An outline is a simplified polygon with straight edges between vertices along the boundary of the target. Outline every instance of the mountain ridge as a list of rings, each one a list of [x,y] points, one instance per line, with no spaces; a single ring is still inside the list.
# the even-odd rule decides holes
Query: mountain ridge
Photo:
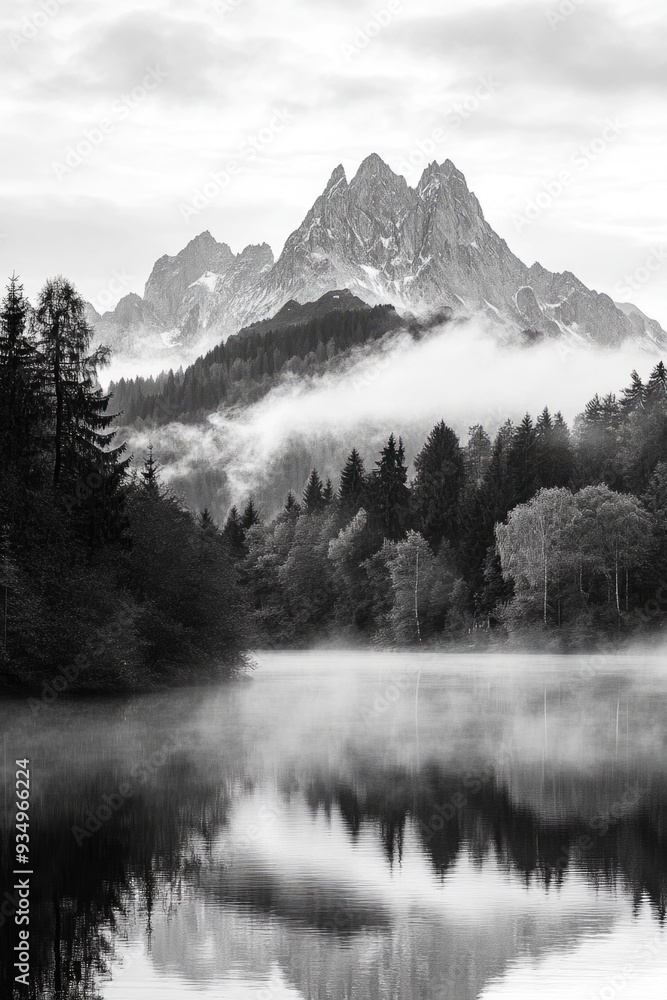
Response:
[[[589,289],[571,272],[552,273],[537,262],[526,266],[486,221],[479,201],[451,160],[429,163],[414,188],[373,152],[362,161],[351,181],[339,164],[301,223],[289,236],[277,260],[267,243],[248,246],[235,256],[226,243],[218,243],[208,230],[193,238],[177,255],[158,258],[146,283],[144,296],[125,296],[111,313],[91,315],[99,339],[128,354],[150,341],[168,351],[179,347],[197,352],[241,329],[272,316],[290,301],[313,302],[328,293],[345,288],[369,305],[391,303],[397,310],[420,313],[451,307],[457,315],[480,317],[483,321],[521,332],[527,329],[548,337],[561,337],[570,342],[615,346],[630,338],[654,348],[667,346],[667,333],[632,304],[617,305],[609,295]]]

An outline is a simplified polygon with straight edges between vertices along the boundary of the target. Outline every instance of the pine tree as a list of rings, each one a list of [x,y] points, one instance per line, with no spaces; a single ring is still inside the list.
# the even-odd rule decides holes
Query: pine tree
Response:
[[[53,450],[53,485],[60,487],[63,476],[72,481],[95,469],[100,475],[116,478],[127,466],[130,460],[120,460],[126,445],[110,448],[116,433],[108,430],[115,416],[106,412],[110,399],[97,385],[97,368],[108,361],[109,350],[100,346],[89,355],[92,330],[86,320],[84,303],[70,282],[61,278],[49,280],[40,294],[36,315],[36,327],[38,335],[44,389],[50,404],[51,425],[49,442]]]
[[[489,437],[482,425],[477,424],[469,428],[469,439],[464,451],[465,473],[467,484],[472,486],[481,484],[491,457],[492,445]]]
[[[297,517],[301,512],[301,506],[296,500],[294,493],[290,490],[288,493],[285,504],[283,509],[284,513],[292,517]]]
[[[524,418],[516,429],[511,443],[508,460],[510,474],[513,482],[517,503],[523,503],[532,498],[539,488],[539,478],[537,440],[537,434],[530,415],[526,414]]]
[[[661,360],[655,367],[651,373],[646,389],[646,400],[651,402],[655,399],[664,397],[667,392],[667,369]]]
[[[330,506],[334,499],[334,492],[331,479],[328,477],[323,488],[322,493],[323,506],[326,507]]]
[[[553,419],[546,407],[536,422],[536,449],[537,471],[539,488],[548,488],[566,486],[570,484],[574,475],[574,454],[571,444],[569,430],[560,412]]]
[[[241,525],[245,533],[251,528],[261,523],[259,515],[255,507],[254,502],[252,497],[250,497],[246,505],[241,521]]]
[[[509,461],[513,437],[513,426],[508,422],[498,432],[493,445],[491,459],[481,485],[465,494],[461,508],[461,537],[459,547],[459,559],[472,592],[478,592],[484,585],[484,566],[489,548],[495,546],[494,528],[496,523],[504,521],[508,513],[516,504],[516,492]]]
[[[486,627],[490,628],[497,623],[493,613],[499,606],[510,600],[514,592],[514,584],[503,577],[501,562],[494,545],[488,550],[483,569],[483,586],[474,596],[475,613],[485,620]]]
[[[338,495],[338,504],[341,511],[348,519],[354,516],[362,506],[365,488],[366,477],[363,460],[357,450],[353,448],[341,473]]]
[[[536,424],[536,435],[538,438],[547,436],[553,428],[553,422],[548,408],[546,406],[538,418]]]
[[[619,404],[626,415],[643,408],[645,403],[647,390],[636,370],[631,373],[631,382],[630,386],[623,390],[622,398]]]
[[[576,477],[577,485],[585,485],[604,482],[618,489],[622,486],[622,473],[619,458],[619,448],[622,420],[621,407],[612,393],[601,399],[597,393],[586,405],[583,413],[575,420],[575,436],[577,448],[577,470]]]
[[[158,474],[160,470],[153,454],[153,445],[149,443],[147,454],[143,460],[143,469],[141,473],[144,483],[145,488],[151,493],[156,494],[159,492]]]
[[[565,486],[571,484],[575,473],[575,453],[569,428],[561,412],[559,410],[555,416],[551,442],[553,470],[552,486]]]
[[[246,555],[247,551],[245,540],[245,531],[243,526],[242,519],[236,506],[232,506],[227,517],[225,524],[222,531],[222,537],[233,559],[241,559]]]
[[[402,439],[396,440],[392,433],[381,453],[380,461],[376,463],[376,469],[369,482],[370,504],[373,516],[373,527],[382,533],[382,537],[394,541],[402,539],[405,535],[408,527],[410,494],[407,485],[407,470]]]
[[[207,506],[200,512],[198,517],[199,537],[198,539],[201,557],[206,563],[210,564],[216,557],[215,545],[221,536],[210,512]]]
[[[412,500],[418,528],[433,549],[437,550],[444,539],[454,543],[457,534],[460,495],[464,484],[464,460],[457,434],[443,422],[439,422],[431,432],[424,447],[415,459],[416,476],[412,488]]]
[[[306,513],[312,514],[317,513],[323,509],[325,505],[324,496],[324,488],[317,469],[314,468],[311,472],[310,476],[303,493],[303,506]]]
[[[0,460],[4,469],[19,468],[26,472],[35,464],[40,424],[46,414],[39,392],[38,369],[38,359],[34,344],[28,336],[27,329],[28,305],[17,277],[13,275],[9,282],[0,315]]]

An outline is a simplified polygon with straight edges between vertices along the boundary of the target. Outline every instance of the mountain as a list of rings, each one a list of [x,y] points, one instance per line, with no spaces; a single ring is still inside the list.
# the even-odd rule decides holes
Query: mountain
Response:
[[[246,304],[263,277],[274,264],[273,252],[267,244],[249,246],[235,256],[227,244],[217,243],[207,230],[195,238],[176,256],[163,256],[155,264],[145,286],[143,299],[133,293],[122,298],[114,310],[100,317],[92,311],[91,317],[99,340],[104,340],[121,353],[140,353],[143,347],[164,348],[167,354],[171,348],[191,348],[195,354],[203,343],[218,340],[236,330],[249,313]]]
[[[327,292],[314,301],[301,303],[294,299],[290,300],[272,317],[253,323],[240,332],[270,330],[276,331],[307,323],[335,313],[365,311],[371,308],[368,304],[353,294],[349,289],[343,288]]]
[[[323,295],[345,288],[369,305],[388,303],[403,311],[428,312],[450,306],[458,315],[477,315],[501,327],[612,347],[631,337],[649,346],[666,346],[667,334],[633,305],[617,305],[609,296],[589,289],[570,272],[552,273],[537,263],[527,267],[485,220],[479,201],[451,161],[429,164],[415,189],[374,153],[365,159],[350,182],[339,165],[300,226],[290,235],[277,262],[268,245],[250,246],[235,256],[227,245],[217,243],[208,231],[199,235],[176,256],[158,259],[146,285],[144,297],[126,296],[113,311],[96,320],[98,336],[124,352],[138,351],[150,341],[168,350],[178,347],[199,350],[288,306],[315,301]]]
[[[370,307],[347,290],[325,293],[317,302],[300,304],[292,300],[271,320],[261,321],[229,337],[185,369],[161,373],[158,377],[121,379],[108,387],[114,398],[114,408],[121,412],[123,425],[148,419],[153,424],[182,420],[200,419],[224,406],[236,407],[255,402],[284,380],[294,376],[308,378],[339,370],[350,362],[352,355],[369,344],[406,327],[392,305]],[[424,332],[415,320],[409,328],[416,339]]]

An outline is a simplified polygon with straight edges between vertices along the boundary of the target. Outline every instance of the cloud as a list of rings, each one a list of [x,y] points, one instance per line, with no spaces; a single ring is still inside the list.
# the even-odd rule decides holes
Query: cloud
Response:
[[[616,351],[565,349],[561,342],[547,341],[528,349],[504,346],[494,331],[472,321],[446,325],[417,343],[406,334],[398,334],[380,354],[375,347],[364,349],[344,372],[307,380],[288,379],[257,403],[241,411],[221,411],[210,416],[203,426],[175,424],[131,436],[130,447],[137,455],[152,441],[165,466],[165,478],[175,483],[207,469],[224,469],[232,497],[237,500],[252,492],[261,492],[274,468],[279,466],[288,452],[301,452],[306,456],[326,450],[328,441],[344,456],[354,445],[363,450],[379,448],[391,431],[409,438],[419,447],[434,424],[443,419],[465,440],[469,426],[481,422],[491,434],[509,417],[518,422],[527,411],[536,416],[547,405],[553,413],[560,410],[570,422],[596,392],[617,391],[629,381],[629,374],[635,366],[644,374],[656,361],[631,344]]]
[[[501,73],[506,80],[540,87],[558,82],[572,93],[579,93],[582,85],[586,90],[626,96],[629,90],[649,88],[654,92],[667,90],[667,78],[664,72],[664,51],[667,40],[667,26],[663,18],[629,26],[625,17],[622,4],[584,0],[567,16],[559,15],[560,8],[568,5],[554,3],[510,2],[481,10],[473,5],[446,18],[430,15],[412,18],[403,25],[400,32],[388,37],[386,45],[405,54],[419,52],[422,58],[466,59],[469,64]],[[560,16],[561,20],[550,24],[547,14]]]
[[[324,0],[316,5],[302,0],[239,0],[221,15],[209,0],[116,0],[70,0],[15,52],[9,40],[24,25],[23,6],[0,12],[0,38],[4,43],[0,96],[7,147],[11,149],[0,184],[0,229],[11,236],[0,245],[0,270],[10,273],[18,264],[33,295],[49,274],[64,271],[90,299],[112,268],[123,267],[136,276],[138,292],[158,256],[181,249],[196,233],[179,215],[178,206],[207,175],[231,157],[246,134],[261,130],[277,105],[298,111],[298,120],[227,194],[208,207],[196,224],[235,247],[266,240],[278,250],[322,189],[336,162],[351,170],[372,150],[396,167],[416,144],[444,125],[454,103],[472,92],[480,75],[495,74],[502,86],[457,129],[447,128],[437,158],[451,158],[466,174],[492,224],[529,263],[537,257],[554,270],[574,269],[589,286],[613,288],[624,253],[620,235],[612,251],[605,235],[621,209],[632,208],[624,236],[634,249],[656,242],[655,229],[667,227],[662,198],[667,122],[663,60],[667,30],[660,0],[584,0],[553,30],[545,15],[561,2],[403,0],[400,11],[348,61],[341,50],[387,4],[382,0]],[[547,215],[515,241],[511,217],[542,177],[557,169],[610,116],[621,115],[629,124],[627,135],[605,164],[590,171],[558,206],[558,226]],[[163,65],[168,78],[64,183],[57,182],[50,165],[156,63]],[[663,289],[646,288],[641,306],[659,318],[667,313]],[[62,219],[72,221],[64,249]],[[650,235],[643,219],[655,218]],[[116,223],[128,219],[124,232]]]

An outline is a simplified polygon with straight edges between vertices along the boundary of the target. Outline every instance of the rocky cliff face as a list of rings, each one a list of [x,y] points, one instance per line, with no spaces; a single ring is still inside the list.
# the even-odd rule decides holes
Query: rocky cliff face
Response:
[[[667,337],[658,324],[630,305],[620,309],[609,296],[589,290],[571,273],[553,274],[536,263],[531,268],[522,263],[486,222],[479,202],[452,161],[430,164],[414,189],[375,154],[365,158],[351,182],[340,165],[298,229],[290,235],[277,262],[267,244],[249,247],[236,257],[226,244],[218,244],[208,232],[201,234],[175,257],[161,257],[152,270],[141,307],[128,295],[112,314],[106,314],[97,327],[124,330],[123,345],[127,345],[127,316],[133,316],[138,337],[141,329],[160,334],[163,343],[196,346],[223,338],[244,326],[270,316],[292,299],[302,303],[318,300],[325,292],[346,288],[369,304],[392,303],[400,310],[420,312],[451,306],[456,314],[482,315],[503,327],[611,346],[633,337],[663,347]]]

